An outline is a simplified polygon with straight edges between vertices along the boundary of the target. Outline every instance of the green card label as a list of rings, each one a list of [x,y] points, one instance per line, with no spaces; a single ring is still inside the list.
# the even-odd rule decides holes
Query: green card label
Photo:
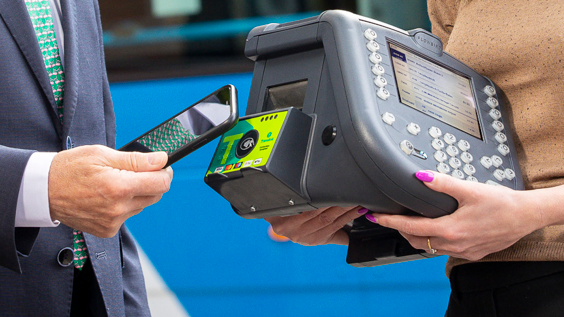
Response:
[[[222,136],[206,176],[213,173],[227,173],[237,171],[243,168],[252,167],[258,167],[266,165],[284,122],[287,115],[287,110],[279,112],[267,114],[239,121],[237,125]]]

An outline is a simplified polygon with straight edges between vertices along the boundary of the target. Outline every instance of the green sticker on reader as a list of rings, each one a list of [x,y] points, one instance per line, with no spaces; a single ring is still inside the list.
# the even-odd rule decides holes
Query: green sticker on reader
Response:
[[[236,126],[226,133],[222,137],[206,175],[217,173],[223,174],[249,167],[258,167],[266,165],[276,142],[287,115],[287,110],[265,114],[240,120]]]

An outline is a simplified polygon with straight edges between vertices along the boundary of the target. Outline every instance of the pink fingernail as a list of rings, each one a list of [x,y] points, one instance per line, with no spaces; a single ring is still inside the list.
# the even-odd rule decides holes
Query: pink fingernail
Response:
[[[363,215],[369,212],[369,210],[365,208],[362,208],[358,210],[358,214],[361,215]]]
[[[376,224],[378,223],[378,219],[373,216],[372,214],[367,214],[369,215],[365,215],[366,219],[373,223],[377,223]]]
[[[418,179],[424,182],[431,182],[433,181],[435,176],[433,172],[429,171],[418,171],[415,175]]]

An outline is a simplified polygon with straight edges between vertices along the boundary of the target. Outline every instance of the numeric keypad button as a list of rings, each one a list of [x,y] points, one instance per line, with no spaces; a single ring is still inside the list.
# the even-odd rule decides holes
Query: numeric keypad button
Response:
[[[441,163],[446,161],[448,158],[447,154],[445,152],[441,151],[438,151],[433,154],[435,155],[433,155],[436,160]]]
[[[447,133],[444,135],[444,139],[446,143],[450,145],[455,143],[457,141],[456,137],[452,134],[451,133]]]
[[[477,182],[479,182],[477,178],[473,176],[469,176],[465,179],[468,181]]]
[[[472,162],[473,160],[473,155],[468,152],[464,152],[462,153],[461,153],[460,157],[463,162],[468,164]]]
[[[471,146],[469,142],[465,140],[460,140],[458,143],[458,148],[459,146],[460,150],[464,151],[464,152],[469,150]]]
[[[447,154],[449,154],[451,156],[457,156],[459,153],[459,151],[457,147],[453,145],[448,145],[446,149]]]
[[[451,175],[456,178],[461,179],[461,180],[465,178],[465,176],[463,172],[459,170],[454,170]]]
[[[467,175],[471,176],[475,174],[476,173],[476,169],[473,165],[469,164],[466,164],[463,169],[463,170]]]
[[[438,127],[434,127],[434,126],[430,128],[429,131],[430,136],[436,139],[442,136],[442,132]]]
[[[431,142],[432,147],[436,150],[441,150],[445,147],[445,143],[440,139],[433,139],[432,144]]]
[[[459,158],[453,157],[449,159],[449,164],[453,169],[457,169],[461,167],[462,165],[462,163]]]
[[[439,163],[437,166],[437,171],[441,172],[442,173],[446,174],[450,172],[450,168],[447,164],[443,163]]]

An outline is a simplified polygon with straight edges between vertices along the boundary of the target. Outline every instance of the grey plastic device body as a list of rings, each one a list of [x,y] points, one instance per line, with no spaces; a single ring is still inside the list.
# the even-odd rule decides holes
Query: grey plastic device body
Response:
[[[279,25],[273,24],[257,27],[248,34],[244,55],[256,62],[246,115],[265,112],[269,88],[308,80],[302,104],[294,105],[313,118],[303,166],[294,166],[299,176],[301,204],[253,211],[237,210],[244,218],[260,218],[277,215],[288,215],[312,209],[333,206],[363,206],[373,211],[395,214],[416,214],[427,217],[441,217],[457,210],[457,201],[450,196],[432,191],[414,177],[415,172],[422,170],[437,170],[438,163],[433,156],[432,138],[427,131],[432,127],[436,127],[460,140],[468,140],[476,171],[474,175],[480,182],[495,182],[513,189],[523,189],[523,184],[510,129],[500,90],[490,81],[442,50],[442,42],[428,31],[418,29],[407,32],[383,23],[347,12],[335,10],[324,12],[317,17]],[[399,45],[420,56],[470,79],[475,100],[482,139],[475,137],[401,103],[399,98],[388,43]],[[396,231],[385,229],[360,218],[347,227],[351,240],[347,262],[356,266],[371,266],[429,257],[424,251],[413,249]],[[369,28],[377,33],[378,52],[390,95],[386,101],[378,96],[374,80],[377,76],[370,70],[374,64],[369,59],[368,41],[363,34]],[[487,86],[495,86],[502,116],[499,121],[503,123],[510,153],[502,156],[497,149],[500,144],[494,137],[497,131],[492,127],[493,120],[488,114],[492,108],[485,103],[489,96],[482,90]],[[516,172],[513,179],[496,180],[493,176],[496,167],[487,168],[478,163],[481,157],[501,156],[504,164],[499,168],[508,168]],[[419,155],[407,155],[399,145],[406,140],[429,156],[425,159]],[[322,133],[330,126],[336,133],[334,140],[327,146],[322,140]],[[416,122],[422,129],[417,136],[407,132],[406,125]],[[386,112],[395,115],[395,122],[391,125],[384,122],[382,117]]]

